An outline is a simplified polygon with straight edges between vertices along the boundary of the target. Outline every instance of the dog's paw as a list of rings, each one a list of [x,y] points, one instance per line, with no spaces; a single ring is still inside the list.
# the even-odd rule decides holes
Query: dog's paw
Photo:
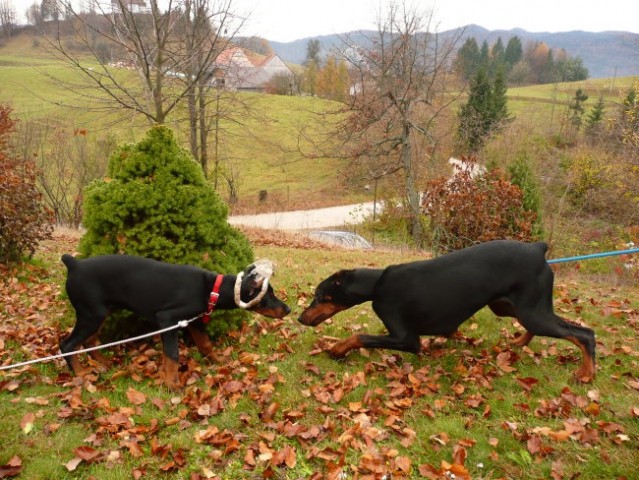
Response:
[[[339,343],[330,348],[328,351],[329,356],[335,360],[341,360],[345,358],[347,354],[350,349],[344,349],[343,342],[339,342]]]
[[[583,366],[577,370],[573,375],[573,381],[580,383],[591,383],[594,379],[595,373],[588,367],[584,368]]]
[[[514,338],[514,340],[510,343],[514,346],[521,347],[527,346],[530,342],[534,336],[530,333],[526,331],[526,332],[523,333]]]

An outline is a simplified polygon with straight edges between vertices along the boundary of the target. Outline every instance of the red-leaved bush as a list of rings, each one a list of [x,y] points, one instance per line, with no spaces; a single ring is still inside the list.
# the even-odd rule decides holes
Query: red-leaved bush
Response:
[[[442,251],[449,251],[464,248],[475,243],[498,239],[514,239],[524,241],[532,240],[532,229],[536,213],[524,209],[522,200],[523,196],[520,188],[508,181],[498,168],[476,176],[472,175],[470,166],[466,166],[454,174],[453,178],[443,177],[428,182],[422,205],[424,212],[430,219],[433,246]]]
[[[0,262],[5,264],[18,261],[24,256],[33,254],[39,241],[50,236],[52,232],[51,216],[41,202],[41,195],[36,186],[36,172],[34,164],[28,161],[20,162],[11,159],[8,153],[8,138],[12,133],[16,122],[11,117],[11,107],[0,103]]]

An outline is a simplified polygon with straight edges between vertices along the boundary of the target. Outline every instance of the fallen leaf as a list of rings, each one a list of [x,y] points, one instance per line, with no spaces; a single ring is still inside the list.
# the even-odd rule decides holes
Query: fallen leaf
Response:
[[[78,466],[82,461],[82,459],[75,457],[64,465],[70,473],[76,470]]]
[[[21,474],[22,470],[22,461],[20,457],[16,455],[12,456],[5,465],[0,465],[0,478],[4,478],[13,477]]]
[[[25,414],[22,419],[20,423],[20,426],[24,434],[28,434],[33,430],[35,421],[35,414],[31,412],[30,412],[26,414]]]
[[[132,404],[137,405],[141,405],[145,403],[147,399],[146,395],[136,390],[131,387],[130,386],[127,390],[126,394],[128,399]]]

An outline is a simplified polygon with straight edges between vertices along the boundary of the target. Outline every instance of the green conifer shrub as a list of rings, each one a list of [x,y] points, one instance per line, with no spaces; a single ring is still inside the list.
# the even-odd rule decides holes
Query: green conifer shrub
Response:
[[[522,206],[524,211],[533,212],[535,216],[532,226],[532,239],[541,239],[543,232],[541,213],[542,210],[540,188],[534,173],[529,156],[525,151],[520,151],[508,166],[508,172],[510,176],[510,182],[519,187],[522,193]]]
[[[228,208],[206,180],[200,166],[187,151],[178,145],[171,130],[165,127],[158,126],[151,129],[139,143],[122,146],[112,155],[109,162],[108,177],[93,182],[85,189],[84,215],[83,222],[87,232],[80,241],[79,250],[84,257],[116,253],[142,256],[170,263],[195,265],[224,274],[237,274],[254,260],[250,244],[242,233],[227,223]],[[208,326],[209,335],[217,336],[238,327],[247,316],[241,309],[228,312],[216,312]],[[105,325],[108,337],[109,325]]]

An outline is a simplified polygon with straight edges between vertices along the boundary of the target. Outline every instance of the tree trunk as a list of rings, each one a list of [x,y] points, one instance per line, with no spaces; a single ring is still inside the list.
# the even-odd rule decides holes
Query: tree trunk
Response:
[[[196,99],[195,88],[193,85],[189,90],[187,97],[188,99],[189,123],[190,149],[191,153],[195,159],[198,159],[198,150],[197,127],[197,114]],[[202,165],[203,169],[205,167]]]
[[[411,153],[410,135],[411,131],[410,127],[407,123],[403,128],[401,152],[404,176],[405,193],[407,198],[410,215],[410,221],[411,235],[416,246],[421,246],[423,239],[423,231],[420,216],[420,208],[419,193],[415,187],[415,181]]]
[[[220,156],[219,158],[219,132],[220,124],[219,126],[220,114],[220,93],[219,88],[216,88],[215,120],[214,125],[214,188],[217,192],[218,185]]]
[[[208,135],[208,131],[206,113],[206,91],[207,87],[202,80],[198,86],[199,92],[199,123],[200,145],[200,160],[205,177],[208,178]]]

